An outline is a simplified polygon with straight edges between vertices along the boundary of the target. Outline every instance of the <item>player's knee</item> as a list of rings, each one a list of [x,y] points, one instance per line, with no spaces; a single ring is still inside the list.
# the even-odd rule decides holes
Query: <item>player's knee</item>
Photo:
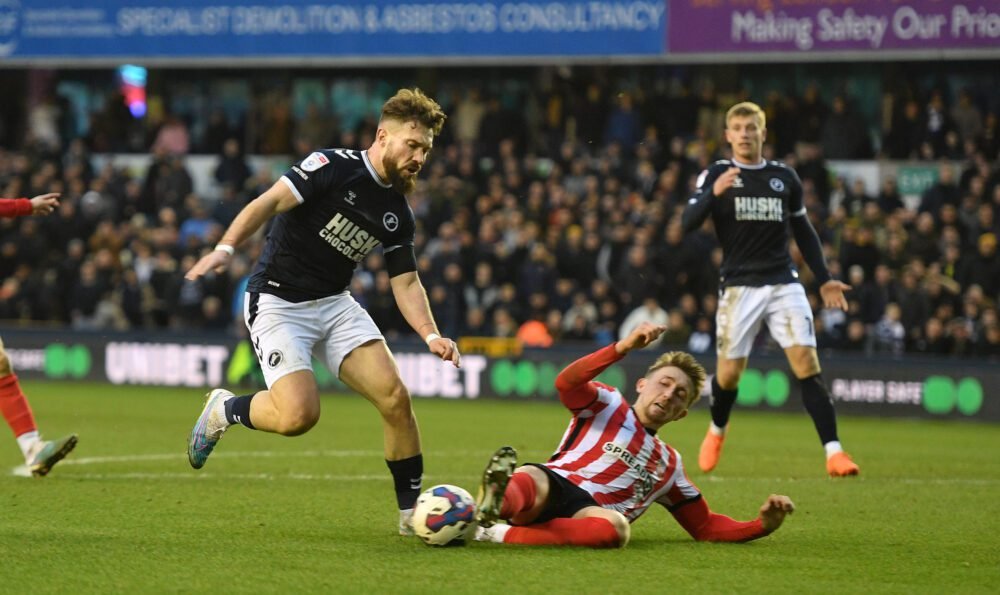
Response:
[[[409,391],[402,382],[398,382],[381,401],[379,409],[383,417],[388,421],[396,423],[407,422],[413,417],[411,398]]]
[[[724,370],[720,368],[716,375],[716,381],[720,388],[727,391],[736,389],[738,387],[741,375],[741,371],[737,370]]]
[[[808,348],[790,353],[788,359],[794,375],[801,380],[821,373],[821,369],[816,351]]]
[[[287,436],[297,436],[305,433],[315,426],[319,419],[319,409],[310,407],[301,407],[285,412],[281,413],[277,430],[281,434]]]
[[[612,524],[618,536],[618,542],[616,547],[623,548],[627,545],[630,539],[631,525],[625,516],[615,511],[610,511],[614,513],[609,520]]]

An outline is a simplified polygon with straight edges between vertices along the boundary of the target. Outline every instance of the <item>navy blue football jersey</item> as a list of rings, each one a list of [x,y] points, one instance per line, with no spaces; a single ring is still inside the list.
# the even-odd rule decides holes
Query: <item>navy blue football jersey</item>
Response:
[[[713,164],[698,177],[696,194],[690,199],[683,215],[684,229],[690,231],[700,226],[708,215],[712,217],[718,239],[723,249],[723,260],[721,268],[721,286],[758,286],[794,282],[798,281],[798,273],[792,262],[788,247],[791,236],[790,221],[792,216],[804,217],[806,213],[803,203],[801,182],[794,170],[777,161],[763,162],[758,166],[749,166],[728,160],[722,160]],[[733,186],[717,197],[713,194],[713,184],[720,175],[735,165],[741,170]]]
[[[299,206],[276,216],[269,231],[264,248],[249,280],[248,291],[272,294],[293,303],[339,294],[348,288],[355,268],[379,243],[387,254],[402,249],[412,253],[415,227],[414,216],[404,196],[380,179],[368,158],[367,151],[340,149],[328,149],[315,152],[290,168],[280,180],[288,186],[299,201]]]

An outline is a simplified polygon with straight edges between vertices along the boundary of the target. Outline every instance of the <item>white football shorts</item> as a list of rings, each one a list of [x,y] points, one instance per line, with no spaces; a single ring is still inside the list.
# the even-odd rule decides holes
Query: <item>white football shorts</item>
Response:
[[[723,359],[739,359],[748,357],[762,323],[766,322],[771,335],[783,349],[796,345],[816,347],[813,314],[803,287],[799,282],[758,287],[736,286],[724,288],[720,298],[717,313],[717,356]]]
[[[292,303],[270,294],[247,292],[244,302],[245,321],[268,388],[282,377],[300,370],[312,370],[312,356],[324,363],[331,372],[339,377],[339,369],[345,357],[356,348],[373,340],[385,340],[370,316],[347,291],[336,295],[316,300]]]

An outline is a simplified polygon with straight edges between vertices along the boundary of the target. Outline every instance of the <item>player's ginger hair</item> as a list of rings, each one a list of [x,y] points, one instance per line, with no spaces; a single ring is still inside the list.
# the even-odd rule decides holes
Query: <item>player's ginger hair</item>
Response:
[[[441,132],[446,116],[440,105],[417,88],[409,89],[405,88],[400,90],[383,104],[381,115],[381,120],[391,119],[402,122],[417,121],[431,131],[435,137]]]
[[[760,128],[766,128],[766,117],[765,113],[760,106],[752,102],[746,101],[737,104],[733,106],[727,111],[725,121],[727,129],[731,118],[735,116],[745,117],[748,116],[756,117],[759,121]]]
[[[702,389],[707,377],[706,372],[702,365],[689,353],[678,351],[673,351],[662,354],[647,370],[646,378],[656,370],[664,367],[671,366],[678,368],[690,378],[692,384],[693,394],[689,399],[688,406],[692,405],[700,398]]]

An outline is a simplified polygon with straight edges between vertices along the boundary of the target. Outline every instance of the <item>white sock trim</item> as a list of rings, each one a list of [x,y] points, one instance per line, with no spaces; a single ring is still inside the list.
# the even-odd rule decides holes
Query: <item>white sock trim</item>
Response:
[[[490,528],[490,533],[492,538],[491,541],[495,543],[503,543],[505,536],[512,526],[507,524],[496,524]]]
[[[826,457],[829,458],[838,453],[843,451],[842,444],[838,441],[832,441],[824,444],[824,449],[826,453]]]
[[[718,436],[725,436],[728,425],[722,428],[718,427],[714,422],[710,422],[710,426],[709,431]]]
[[[16,437],[16,440],[20,448],[25,459],[27,459],[34,446],[41,441],[38,430],[34,430],[22,434]]]

